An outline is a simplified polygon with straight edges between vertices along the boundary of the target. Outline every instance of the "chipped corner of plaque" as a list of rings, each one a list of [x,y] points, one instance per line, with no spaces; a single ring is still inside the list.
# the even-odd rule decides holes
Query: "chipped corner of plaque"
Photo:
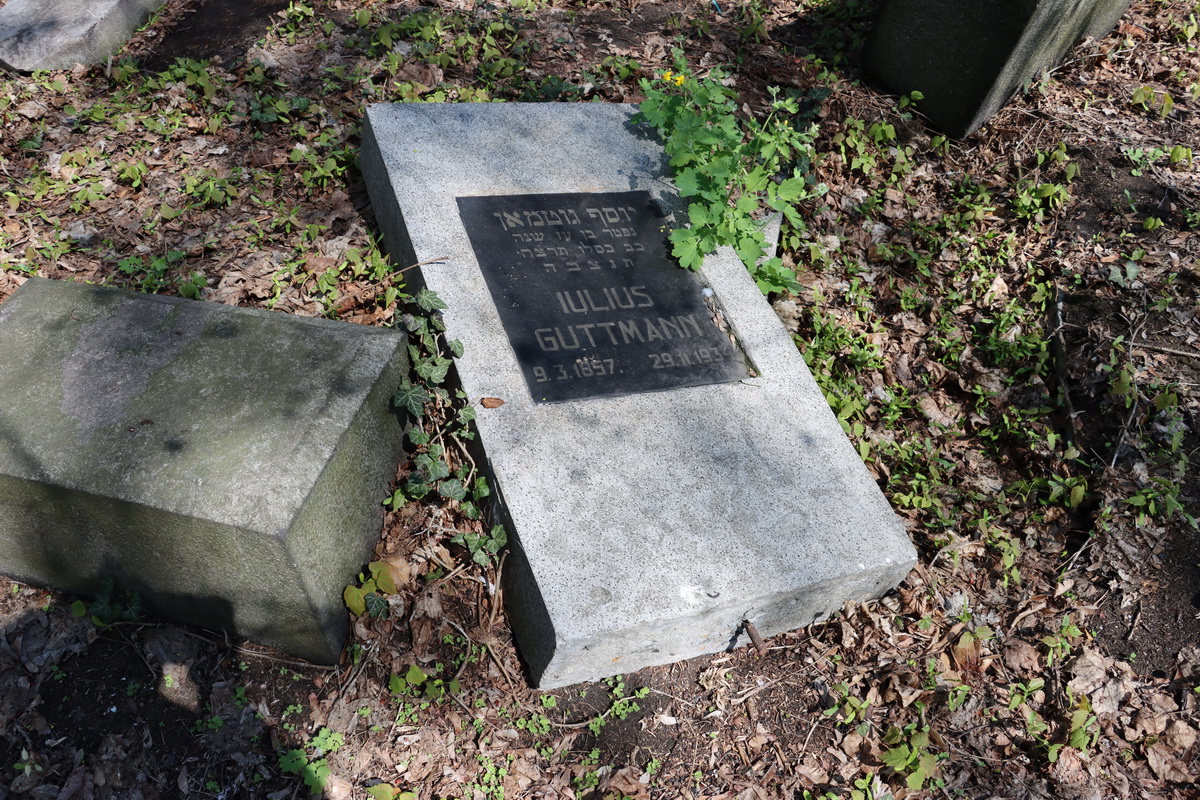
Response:
[[[652,203],[660,216],[664,219],[666,224],[672,227],[686,225],[688,203],[679,195],[673,183],[668,180],[660,180],[659,184],[649,189]]]

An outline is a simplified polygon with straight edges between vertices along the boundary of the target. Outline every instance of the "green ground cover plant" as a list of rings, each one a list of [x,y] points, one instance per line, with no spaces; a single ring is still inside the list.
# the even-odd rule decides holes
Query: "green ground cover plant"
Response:
[[[675,69],[665,71],[658,80],[643,79],[640,86],[646,96],[635,119],[653,127],[662,135],[680,196],[688,200],[689,226],[671,232],[672,253],[684,267],[694,269],[719,246],[733,247],[765,293],[799,288],[777,256],[766,257],[767,239],[763,228],[782,219],[798,234],[806,229],[798,207],[803,201],[819,197],[824,189],[810,177],[815,126],[800,115],[798,97],[772,90],[770,112],[764,120],[742,120],[736,114],[735,93],[725,85],[726,73],[715,69],[702,79],[692,74],[680,50],[675,52]]]

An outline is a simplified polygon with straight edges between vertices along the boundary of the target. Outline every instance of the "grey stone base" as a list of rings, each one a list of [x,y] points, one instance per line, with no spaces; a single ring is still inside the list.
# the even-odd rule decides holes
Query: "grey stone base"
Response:
[[[0,309],[0,572],[26,582],[91,595],[110,577],[121,590],[137,592],[150,612],[274,645],[312,661],[336,661],[349,628],[340,593],[366,562],[382,523],[381,503],[402,453],[402,430],[390,400],[406,369],[405,338],[393,331],[71,283],[29,279]]]
[[[875,597],[896,585],[914,564],[916,550],[833,415],[795,346],[736,255],[727,248],[705,261],[702,275],[759,375],[742,381],[650,393],[538,404],[531,397],[459,216],[456,196],[647,190],[678,219],[687,219],[671,187],[663,148],[650,134],[629,124],[634,108],[618,104],[384,104],[368,108],[361,161],[376,214],[395,260],[405,265],[445,256],[445,261],[421,267],[421,277],[445,302],[449,337],[461,340],[466,351],[455,363],[470,401],[498,397],[504,405],[478,409],[478,434],[504,505],[513,545],[505,571],[505,592],[517,641],[537,686],[556,687],[722,650],[746,641],[741,621],[750,619],[764,635],[800,628],[837,610],[847,601]]]
[[[1004,105],[1023,84],[1056,65],[1081,38],[1105,36],[1129,6],[1132,0],[885,0],[866,46],[865,61],[868,68],[901,95],[918,90],[925,96],[916,106],[941,130],[955,138],[964,138],[975,131]]]
[[[45,70],[68,69],[77,64],[89,65],[102,63],[119,50],[137,28],[144,24],[153,12],[164,4],[165,0],[11,0],[0,9],[0,67],[26,72]]]

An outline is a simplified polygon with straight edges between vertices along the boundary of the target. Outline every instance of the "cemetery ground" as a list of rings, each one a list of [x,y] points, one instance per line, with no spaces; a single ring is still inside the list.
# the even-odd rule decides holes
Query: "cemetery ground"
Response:
[[[0,79],[0,300],[33,274],[417,331],[414,382],[401,399],[420,413],[376,555],[342,664],[320,669],[267,649],[141,618],[119,586],[92,603],[0,579],[0,798],[327,797],[1186,798],[1198,792],[1200,704],[1200,480],[1193,465],[1200,408],[1200,182],[1192,148],[1200,141],[1200,35],[1194,3],[1137,0],[1113,34],[1075,49],[1054,73],[1039,77],[968,142],[947,141],[861,72],[857,55],[874,9],[870,2],[434,2],[170,2],[107,66]],[[415,292],[382,254],[356,159],[364,103],[511,100],[639,102],[649,93],[693,91],[722,76],[736,95],[737,119],[765,119],[774,85],[795,96],[797,130],[816,124],[810,155],[814,192],[783,232],[782,265],[796,277],[770,298],[865,462],[908,527],[922,559],[896,593],[753,647],[546,693],[529,689],[505,623],[498,556],[462,401],[454,392],[433,298]]]

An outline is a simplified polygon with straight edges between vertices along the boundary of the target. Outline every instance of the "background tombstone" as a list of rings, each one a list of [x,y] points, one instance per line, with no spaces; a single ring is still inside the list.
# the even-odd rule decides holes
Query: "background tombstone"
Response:
[[[658,302],[637,271],[620,267],[624,245],[596,254],[595,245],[627,238],[644,247],[680,219],[661,144],[629,121],[636,109],[618,104],[381,104],[367,108],[361,166],[393,260],[402,265],[421,263],[420,279],[442,297],[448,337],[464,344],[456,367],[470,401],[501,399],[478,409],[477,430],[510,527],[511,552],[504,569],[505,593],[517,642],[535,683],[546,689],[719,651],[747,640],[741,623],[749,618],[765,636],[802,627],[853,601],[878,596],[899,583],[915,562],[916,550],[840,427],[794,344],[732,249],[710,256],[695,279],[728,324],[744,371],[698,385],[608,394],[585,393],[550,403],[538,393],[541,382],[605,382],[591,365],[599,350],[582,344],[587,324],[598,342],[621,325],[660,324],[649,305],[609,319],[605,288],[627,303],[635,286]],[[497,294],[484,275],[492,256],[479,227],[489,216],[463,212],[463,198],[491,197],[497,206],[484,212],[518,214],[527,225],[507,231],[502,250],[527,247],[516,238],[542,232],[543,252],[502,257],[518,276],[581,275],[591,270],[613,276],[607,285],[586,283],[558,287],[540,302],[533,294]],[[497,307],[511,302],[578,308],[574,333],[543,324],[542,354],[570,350],[561,372],[526,359]],[[605,207],[620,216],[614,193],[645,194],[665,217],[637,237],[625,236],[623,223],[606,226]],[[673,369],[687,340],[659,330],[661,350],[642,354],[642,370]],[[590,196],[577,224],[565,212],[581,193]],[[531,368],[546,367],[546,380]]]
[[[1023,84],[1056,65],[1073,45],[1085,37],[1100,38],[1112,29],[1132,0],[884,0],[866,46],[865,65],[900,95],[919,91],[925,96],[916,106],[938,128],[954,138],[966,138],[997,112]]]
[[[27,72],[43,70],[69,69],[77,63],[89,65],[102,63],[119,50],[138,27],[144,24],[151,14],[164,4],[165,0],[10,0],[0,10],[0,67]]]
[[[391,407],[391,397],[406,371],[405,337],[395,331],[31,277],[0,309],[0,572],[25,582],[92,595],[111,577],[120,591],[138,593],[148,611],[205,628],[220,628],[320,663],[336,662],[349,629],[341,594],[368,558],[382,525],[382,503],[402,453],[402,427]]]

